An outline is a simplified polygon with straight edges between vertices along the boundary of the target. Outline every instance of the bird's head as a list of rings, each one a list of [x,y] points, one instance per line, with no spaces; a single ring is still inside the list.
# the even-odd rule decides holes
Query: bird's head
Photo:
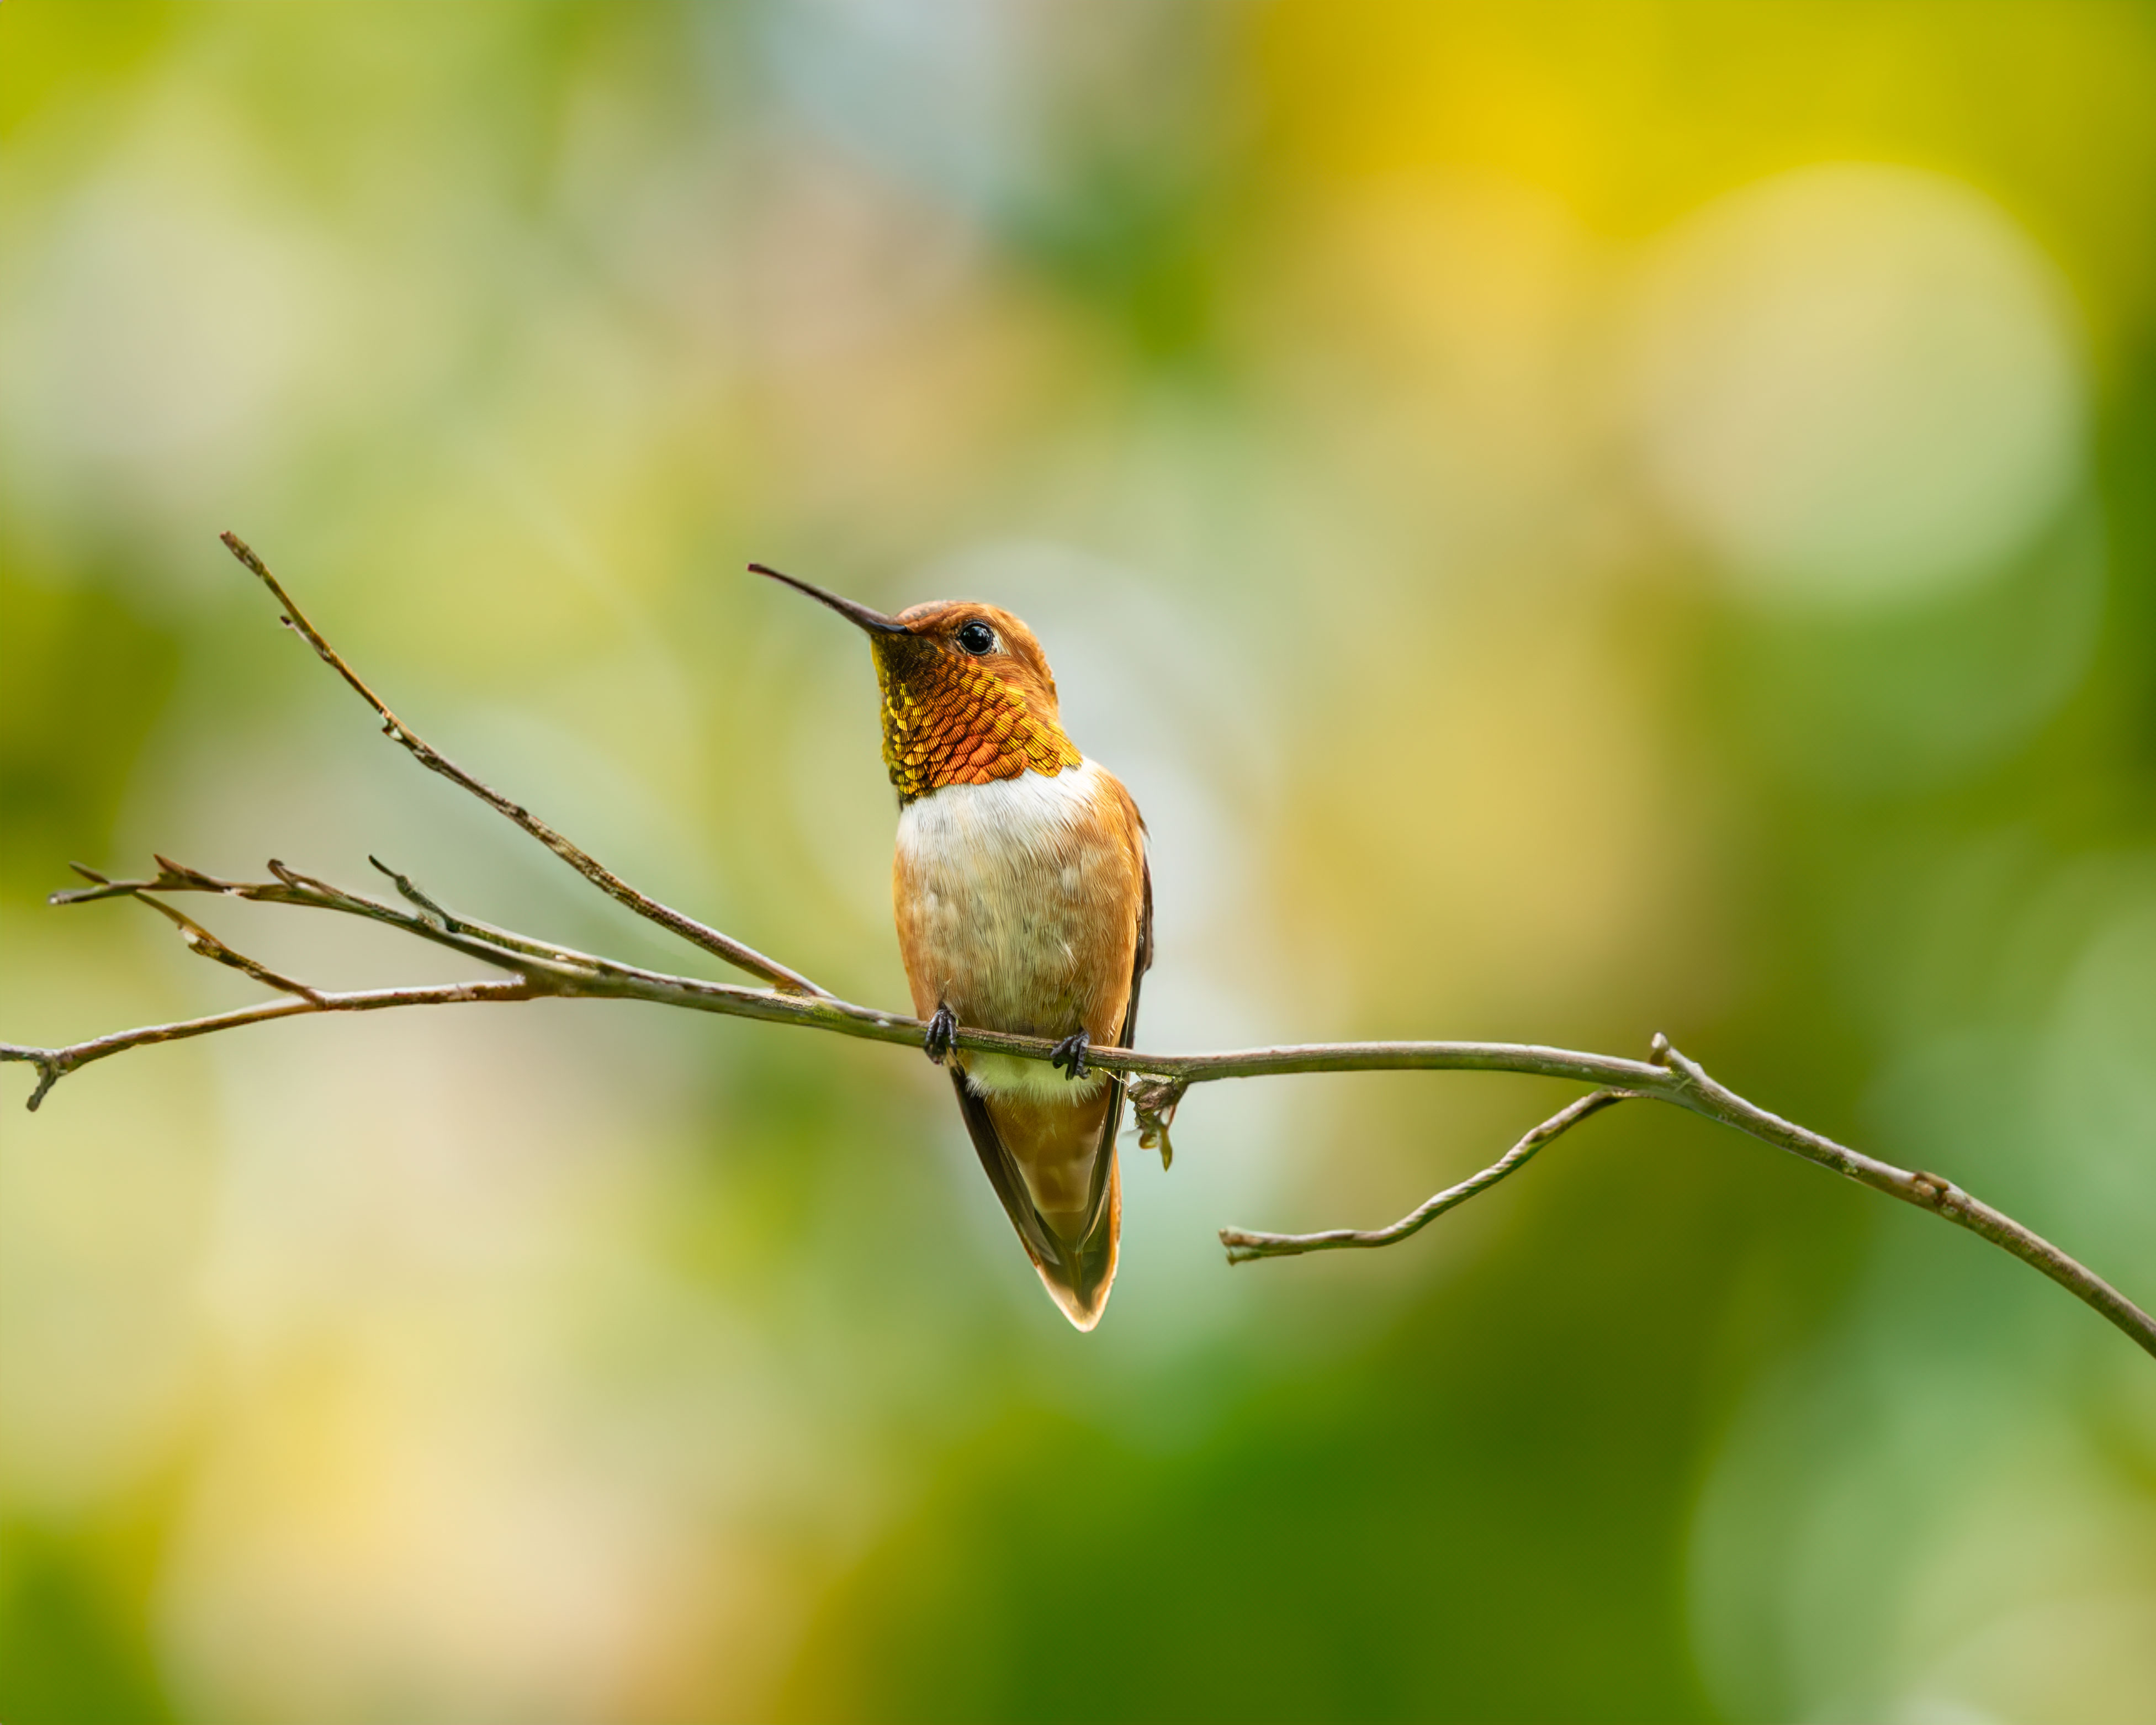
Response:
[[[891,617],[761,564],[750,568],[801,591],[856,624],[869,637],[881,689],[884,752],[887,769],[903,803],[952,784],[982,784],[1034,771],[1053,776],[1083,760],[1060,727],[1055,679],[1039,642],[1023,621],[1001,608],[974,601],[929,601]]]

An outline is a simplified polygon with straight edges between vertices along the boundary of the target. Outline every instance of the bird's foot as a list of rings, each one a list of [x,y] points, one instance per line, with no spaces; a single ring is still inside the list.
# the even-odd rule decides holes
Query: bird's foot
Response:
[[[1050,1064],[1059,1069],[1067,1069],[1066,1075],[1070,1081],[1081,1081],[1088,1076],[1086,1056],[1090,1049],[1090,1035],[1083,1029],[1058,1042],[1050,1055]]]
[[[955,1017],[947,1004],[940,1004],[928,1024],[923,1042],[924,1050],[932,1063],[941,1065],[954,1046],[957,1025]]]

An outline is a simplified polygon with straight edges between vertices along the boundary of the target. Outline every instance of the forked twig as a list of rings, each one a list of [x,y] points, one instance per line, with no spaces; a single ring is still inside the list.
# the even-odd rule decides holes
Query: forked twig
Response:
[[[267,882],[226,880],[160,856],[156,876],[117,880],[77,864],[90,886],[53,894],[56,905],[136,896],[168,918],[192,950],[285,994],[282,1000],[52,1048],[0,1043],[0,1060],[30,1064],[39,1075],[27,1106],[35,1111],[62,1076],[89,1063],[135,1048],[295,1016],[416,1006],[584,998],[636,1000],[918,1047],[927,1026],[915,1019],[840,1001],[785,967],[637,891],[518,805],[469,776],[404,726],[316,629],[248,547],[228,533],[225,542],[284,606],[285,620],[375,710],[388,734],[430,770],[449,778],[502,813],[618,901],[776,986],[758,989],[652,971],[454,915],[401,872],[368,859],[395,886],[402,906],[353,892],[271,860]],[[1758,1107],[1720,1084],[1658,1034],[1646,1061],[1528,1045],[1457,1042],[1329,1044],[1174,1056],[1111,1047],[1088,1050],[1089,1065],[1127,1075],[1142,1142],[1170,1157],[1167,1128],[1189,1086],[1217,1080],[1298,1073],[1420,1070],[1501,1071],[1569,1080],[1596,1087],[1529,1132],[1499,1161],[1384,1229],[1289,1235],[1222,1230],[1230,1262],[1330,1249],[1392,1245],[1508,1177],[1570,1127],[1621,1101],[1655,1101],[1693,1111],[1938,1216],[2010,1252],[2062,1286],[2156,1357],[2156,1320],[2056,1246],[1936,1174],[1886,1164]],[[164,900],[182,892],[226,896],[362,917],[497,968],[500,980],[337,993],[285,977],[232,947]],[[1058,1045],[1049,1040],[961,1027],[954,1040],[959,1048],[1046,1060]]]

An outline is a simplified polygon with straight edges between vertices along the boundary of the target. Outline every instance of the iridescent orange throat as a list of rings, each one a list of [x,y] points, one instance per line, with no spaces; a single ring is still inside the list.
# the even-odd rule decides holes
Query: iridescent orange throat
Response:
[[[882,694],[884,757],[902,803],[950,784],[983,784],[1034,771],[1052,777],[1083,760],[1054,716],[1036,716],[1025,693],[978,662],[964,660],[916,637],[875,638],[875,659]]]

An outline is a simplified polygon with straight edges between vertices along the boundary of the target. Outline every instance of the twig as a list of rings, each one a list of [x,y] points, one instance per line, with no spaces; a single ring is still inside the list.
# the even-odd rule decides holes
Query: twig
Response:
[[[427,768],[454,782],[515,823],[606,894],[640,915],[736,966],[789,991],[819,995],[824,992],[808,978],[725,934],[642,893],[528,811],[459,768],[404,725],[349,665],[295,603],[257,554],[235,534],[228,531],[219,536],[234,556],[265,585],[283,608],[285,624],[296,631],[382,720],[383,732]]]
[[[1373,1230],[1336,1230],[1303,1235],[1282,1235],[1228,1229],[1219,1233],[1230,1264],[1332,1249],[1383,1247],[1407,1239],[1439,1215],[1474,1197],[1515,1173],[1550,1142],[1586,1117],[1621,1101],[1638,1099],[1638,1092],[1605,1089],[1590,1092],[1530,1130],[1500,1160],[1466,1180],[1436,1194],[1407,1215],[1387,1227]]]
[[[53,894],[56,905],[138,896],[170,919],[192,949],[291,998],[202,1018],[128,1030],[54,1049],[0,1043],[0,1060],[29,1063],[39,1075],[27,1106],[36,1111],[61,1077],[88,1063],[136,1048],[301,1014],[550,998],[630,999],[919,1047],[926,1024],[835,999],[795,973],[635,891],[558,834],[462,771],[405,728],[317,633],[252,552],[229,533],[225,542],[285,607],[286,619],[378,714],[387,732],[429,769],[449,778],[503,813],[619,901],[778,986],[758,989],[652,971],[454,915],[404,875],[370,857],[410,909],[354,893],[271,860],[272,882],[229,881],[158,856],[157,876],[119,881],[77,864],[91,886]],[[1620,1101],[1653,1101],[1685,1108],[1941,1217],[2004,1249],[2046,1275],[2156,1357],[2156,1320],[2056,1246],[1936,1174],[1881,1163],[1758,1107],[1720,1084],[1658,1034],[1646,1061],[1529,1045],[1464,1042],[1403,1042],[1291,1045],[1200,1055],[1163,1055],[1111,1046],[1088,1050],[1089,1065],[1127,1075],[1142,1142],[1170,1160],[1168,1127],[1183,1095],[1195,1083],[1296,1073],[1423,1070],[1499,1071],[1570,1080],[1596,1089],[1534,1128],[1496,1163],[1383,1230],[1291,1235],[1222,1230],[1230,1262],[1340,1247],[1391,1245],[1511,1175],[1566,1129]],[[178,893],[203,893],[361,916],[501,968],[505,980],[331,993],[281,975],[231,947],[163,899]],[[1059,1045],[1049,1040],[960,1027],[953,1040],[959,1049],[1048,1060]]]
[[[1560,1132],[1617,1100],[1655,1101],[1685,1108],[1942,1217],[2000,1246],[2049,1276],[2156,1355],[2156,1320],[2056,1246],[1936,1174],[1904,1170],[1854,1151],[1758,1107],[1722,1086],[1657,1036],[1649,1061],[1529,1045],[1464,1042],[1393,1042],[1276,1046],[1216,1054],[1169,1055],[1103,1046],[1088,1050],[1090,1065],[1132,1075],[1142,1131],[1160,1132],[1189,1086],[1222,1080],[1305,1073],[1418,1070],[1508,1072],[1594,1083],[1599,1090],[1538,1127],[1491,1169],[1437,1197],[1390,1230],[1315,1236],[1266,1235],[1235,1229],[1221,1232],[1232,1261],[1345,1245],[1389,1245],[1515,1171]],[[917,1048],[927,1026],[921,1020],[824,996],[803,997],[654,972],[459,918],[443,927],[444,911],[410,912],[272,863],[275,883],[228,882],[161,858],[159,877],[54,895],[56,903],[189,891],[362,916],[513,972],[511,982],[316,997],[125,1033],[56,1049],[0,1044],[0,1060],[33,1063],[41,1076],[29,1103],[34,1109],[67,1071],[125,1049],[314,1011],[371,1010],[401,1005],[549,998],[632,999]],[[957,1047],[1045,1060],[1057,1046],[1050,1040],[961,1027]]]
[[[156,898],[138,895],[139,901],[171,921],[177,928],[186,946],[199,955],[242,972],[251,978],[279,991],[319,1005],[322,998],[320,993],[308,985],[287,978],[228,946],[192,919]]]
[[[150,1044],[179,1040],[274,1019],[322,1013],[362,1012],[407,1006],[523,1001],[538,998],[541,992],[522,980],[481,982],[340,993],[310,992],[307,995],[192,1019],[123,1031],[53,1050],[0,1043],[0,1060],[33,1063],[40,1077],[26,1105],[34,1112],[61,1076],[96,1060]]]

